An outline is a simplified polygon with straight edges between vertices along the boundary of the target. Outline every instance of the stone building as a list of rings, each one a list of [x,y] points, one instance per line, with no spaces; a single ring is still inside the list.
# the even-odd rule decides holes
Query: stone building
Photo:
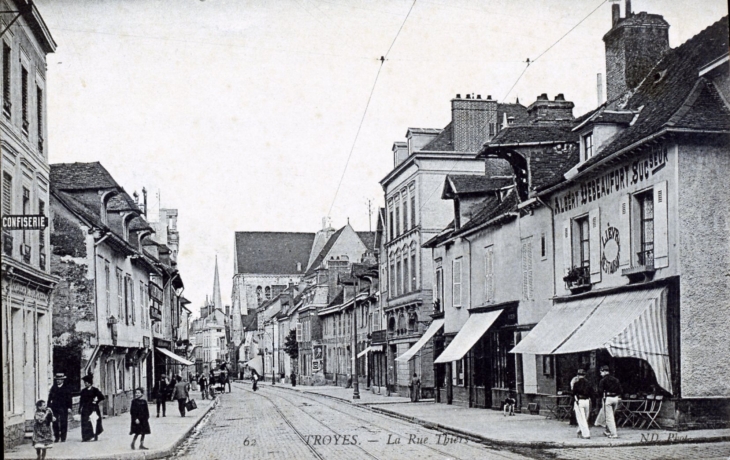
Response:
[[[146,251],[142,242],[152,231],[141,211],[101,164],[97,163],[51,164],[51,271],[61,279],[54,295],[53,335],[54,339],[54,370],[69,375],[68,385],[79,392],[81,377],[91,374],[105,397],[102,410],[108,415],[117,415],[128,410],[134,388],[148,386],[150,380],[147,360],[152,348],[151,285],[155,276],[161,276],[159,262]]]
[[[50,191],[48,158],[46,93],[46,55],[55,51],[56,45],[37,8],[28,0],[10,0],[1,4],[0,9],[19,12],[1,15],[0,27],[4,32],[0,40],[2,47],[2,110],[0,117],[0,146],[2,153],[2,216],[17,215],[49,215]],[[58,280],[50,274],[49,254],[50,246],[48,230],[9,230],[4,228],[2,232],[2,297],[3,421],[5,446],[11,446],[22,440],[24,429],[31,429],[36,400],[46,396],[52,381],[51,325],[52,321],[51,293]]]
[[[525,108],[518,104],[502,104],[488,96],[485,100],[479,95],[458,96],[451,101],[452,121],[443,129],[429,129],[411,128],[406,133],[407,142],[395,142],[393,147],[394,167],[381,182],[385,195],[385,224],[383,252],[379,256],[381,282],[385,290],[381,300],[382,309],[387,318],[387,379],[390,391],[407,395],[410,376],[415,372],[420,375],[424,397],[430,397],[434,387],[432,346],[430,342],[407,361],[396,361],[396,357],[403,355],[418,341],[431,321],[433,310],[433,293],[434,271],[430,251],[422,248],[423,244],[441,231],[451,220],[453,212],[448,204],[437,198],[447,172],[462,175],[485,175],[485,162],[476,158],[476,153],[483,143],[495,135],[506,119],[508,123],[524,116]]]

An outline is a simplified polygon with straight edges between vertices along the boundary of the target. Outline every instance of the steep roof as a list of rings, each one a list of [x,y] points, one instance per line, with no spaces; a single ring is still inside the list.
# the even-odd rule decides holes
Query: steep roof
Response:
[[[375,242],[376,232],[355,232],[360,238],[363,243],[369,251],[375,251]]]
[[[421,151],[454,151],[453,138],[453,127],[451,121],[438,135],[421,149]]]
[[[99,162],[83,163],[61,163],[51,164],[50,180],[58,190],[71,191],[75,191],[95,189],[110,189],[121,188],[106,169]]]
[[[330,236],[330,237],[322,248],[317,256],[307,270],[305,276],[312,274],[322,263],[326,256],[329,252],[335,243],[346,227],[347,226],[343,226]]]
[[[539,143],[555,143],[578,142],[578,134],[572,131],[573,124],[567,124],[554,126],[527,124],[513,124],[501,130],[487,145],[488,147],[515,146],[520,144]]]
[[[678,47],[667,51],[636,89],[608,106],[612,109],[641,111],[634,124],[622,131],[619,135],[592,158],[578,168],[582,171],[605,158],[666,129],[685,129],[711,131],[730,131],[730,112],[713,85],[699,74],[700,69],[707,64],[728,53],[728,17],[725,16]]]
[[[237,274],[291,274],[304,273],[315,234],[311,233],[279,232],[235,232],[235,248],[237,264]],[[301,264],[302,270],[297,272],[297,263]]]

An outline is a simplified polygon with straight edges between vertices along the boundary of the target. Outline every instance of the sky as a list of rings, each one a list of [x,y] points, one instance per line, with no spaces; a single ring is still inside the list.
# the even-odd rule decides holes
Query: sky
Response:
[[[222,0],[34,0],[59,47],[48,58],[47,84],[50,163],[100,161],[129,194],[147,188],[151,219],[159,207],[179,209],[180,253],[178,263],[186,288],[184,293],[196,313],[207,295],[212,295],[215,257],[219,262],[223,303],[230,304],[235,231],[317,232],[327,215],[336,229],[349,222],[357,231],[369,230],[368,199],[374,211],[383,203],[380,181],[393,167],[392,142],[404,141],[408,127],[443,128],[450,120],[450,101],[458,93],[489,95],[501,102],[532,103],[539,94],[547,93],[551,99],[560,93],[575,104],[575,117],[597,107],[596,74],[605,74],[603,35],[611,28],[611,3],[603,0],[281,0],[271,1]],[[669,24],[670,47],[677,46],[728,13],[725,0],[695,0],[690,4],[675,0],[632,0],[632,11],[662,14]]]

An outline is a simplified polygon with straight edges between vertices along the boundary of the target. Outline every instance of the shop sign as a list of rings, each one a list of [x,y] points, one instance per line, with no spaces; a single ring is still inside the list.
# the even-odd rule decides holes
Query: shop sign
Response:
[[[312,371],[315,373],[321,371],[321,360],[313,360],[312,363]]]
[[[580,183],[579,186],[561,194],[556,194],[553,202],[555,213],[560,214],[594,201],[649,179],[663,169],[668,164],[668,150],[665,144],[655,147],[643,157],[613,169],[602,175]]]
[[[149,286],[149,294],[151,299],[159,303],[163,303],[163,292],[161,288],[156,284],[150,281]]]
[[[31,288],[26,284],[22,284],[15,281],[10,281],[9,285],[9,289],[13,295],[18,295],[26,298],[27,299],[31,299],[43,302],[43,303],[47,304],[49,300],[49,297],[47,293]],[[3,283],[3,290],[7,292],[8,287],[7,284],[9,283]]]
[[[619,231],[617,228],[609,226],[601,237],[602,252],[601,265],[603,271],[608,274],[613,274],[619,269],[620,249],[620,238]]]
[[[146,348],[150,348],[151,343],[150,342],[150,337],[146,336],[144,336],[143,339],[143,347]]]
[[[313,346],[313,359],[316,360],[321,360],[323,357],[323,346],[321,345],[317,345]]]
[[[2,230],[42,230],[48,227],[48,216],[42,215],[6,215],[2,217]]]

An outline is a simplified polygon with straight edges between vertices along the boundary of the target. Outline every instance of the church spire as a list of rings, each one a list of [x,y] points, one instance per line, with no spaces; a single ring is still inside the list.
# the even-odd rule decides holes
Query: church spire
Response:
[[[217,260],[217,256],[216,254],[215,263],[214,283],[213,292],[213,310],[218,309],[223,310],[223,305],[222,305],[220,285],[219,274]]]

